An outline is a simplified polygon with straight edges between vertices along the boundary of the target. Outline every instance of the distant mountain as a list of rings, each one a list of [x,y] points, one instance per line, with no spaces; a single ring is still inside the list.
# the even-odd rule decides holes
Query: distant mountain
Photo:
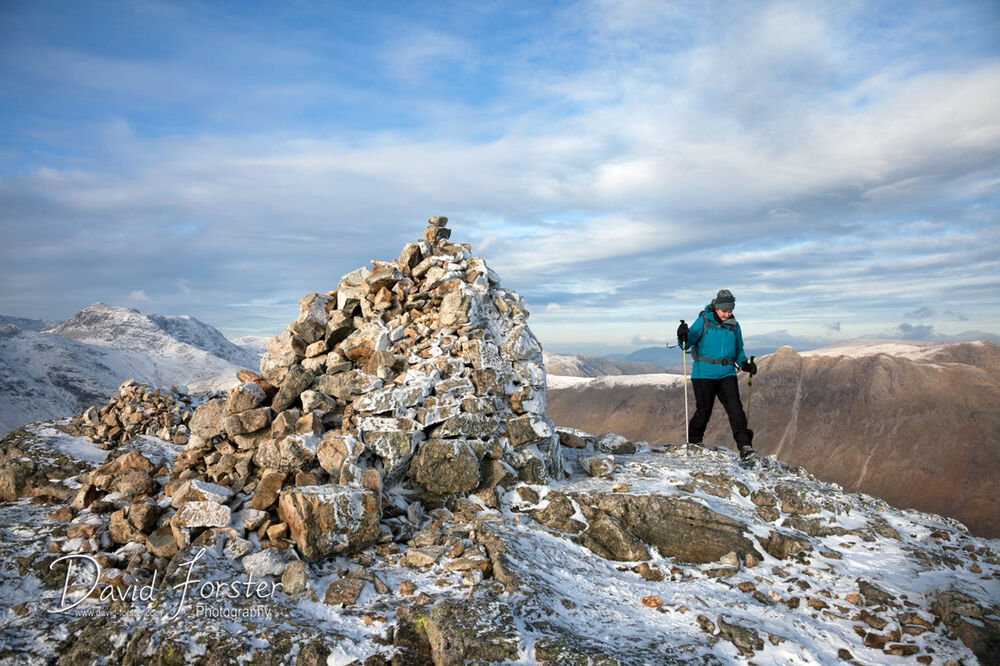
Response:
[[[750,426],[755,432],[755,448],[764,455],[776,454],[779,460],[804,467],[819,478],[840,484],[849,490],[870,493],[899,506],[916,508],[958,518],[979,535],[1000,537],[1000,395],[1000,346],[988,341],[947,344],[896,340],[859,340],[797,354],[790,346],[757,360],[759,371],[752,388]],[[675,378],[665,377],[659,383],[564,382],[549,388],[547,413],[558,424],[593,432],[610,431],[656,443],[684,441],[684,393]],[[717,404],[704,441],[732,446],[732,440],[724,410]],[[746,376],[741,376],[741,395],[747,404]],[[693,395],[689,393],[689,409],[693,410]]]
[[[253,365],[257,362],[254,354],[230,341],[216,329],[190,316],[164,316],[153,314],[144,314],[132,308],[114,307],[99,302],[87,306],[71,318],[46,332],[66,338],[95,345],[126,349],[156,350],[160,355],[173,356],[179,352],[182,356],[187,349],[196,349],[239,366]]]
[[[54,321],[37,319],[33,319],[0,315],[0,326],[13,326],[20,330],[41,331],[56,326],[60,322]]]
[[[173,385],[185,385],[194,390],[211,390],[227,388],[236,382],[235,373],[240,368],[258,369],[260,355],[229,342],[217,329],[190,317],[165,317],[97,303],[85,308],[65,322],[45,330],[40,321],[5,317],[0,328],[0,431],[4,432],[29,422],[72,415],[103,401],[128,377],[152,386],[168,388]],[[25,329],[16,325],[17,320],[26,324]]]
[[[246,350],[258,355],[263,355],[267,349],[267,342],[270,337],[260,336],[240,336],[242,337],[230,338],[230,341]]]
[[[582,377],[596,377],[620,375],[630,375],[665,372],[663,368],[652,363],[648,363],[612,360],[604,357],[577,354],[571,355],[563,355],[543,352],[543,361],[548,374],[563,376]]]

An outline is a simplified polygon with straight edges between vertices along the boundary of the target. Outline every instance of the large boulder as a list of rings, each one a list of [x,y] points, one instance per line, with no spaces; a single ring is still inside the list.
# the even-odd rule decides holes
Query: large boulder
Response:
[[[304,559],[311,562],[333,555],[354,552],[375,543],[380,535],[379,521],[381,516],[379,499],[374,493],[364,489],[334,485],[324,486],[305,486],[285,489],[280,495],[278,502],[279,518],[288,525],[291,537]]]
[[[479,465],[485,452],[486,444],[478,440],[452,439],[428,439],[409,467],[409,476],[429,492],[440,495],[459,493],[476,489],[480,485]]]

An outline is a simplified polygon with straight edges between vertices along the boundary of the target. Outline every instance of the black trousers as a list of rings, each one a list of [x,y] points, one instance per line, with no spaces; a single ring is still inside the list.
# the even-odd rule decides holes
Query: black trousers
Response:
[[[696,402],[696,410],[689,423],[690,442],[701,443],[714,406],[715,398],[718,397],[728,415],[734,439],[739,449],[751,447],[753,434],[748,428],[747,418],[741,402],[737,378],[733,375],[722,379],[691,379]]]

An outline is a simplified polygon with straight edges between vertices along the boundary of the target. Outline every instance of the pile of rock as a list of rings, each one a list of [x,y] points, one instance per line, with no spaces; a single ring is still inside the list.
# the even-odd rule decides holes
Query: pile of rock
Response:
[[[334,291],[303,297],[298,318],[269,342],[259,374],[242,370],[228,395],[205,401],[191,413],[159,393],[126,382],[117,400],[84,417],[95,428],[93,437],[115,441],[145,431],[186,446],[168,468],[157,466],[134,450],[107,462],[90,474],[70,504],[74,510],[88,509],[73,521],[90,541],[71,544],[77,548],[95,550],[111,544],[143,544],[147,554],[165,558],[197,541],[225,534],[227,551],[247,564],[280,570],[280,552],[294,544],[302,558],[311,561],[411,535],[393,517],[405,515],[414,506],[443,507],[471,493],[490,506],[498,506],[497,487],[520,483],[543,484],[564,474],[559,437],[545,413],[545,378],[541,347],[527,325],[528,311],[517,293],[501,288],[498,276],[465,245],[451,244],[445,217],[432,218],[421,242],[408,244],[394,262],[376,261],[343,277]]]
[[[76,420],[84,436],[104,449],[114,448],[138,435],[151,435],[178,445],[186,445],[190,436],[188,425],[197,403],[184,387],[173,387],[169,390],[153,389],[129,379],[119,386],[118,393],[103,407],[90,407]]]

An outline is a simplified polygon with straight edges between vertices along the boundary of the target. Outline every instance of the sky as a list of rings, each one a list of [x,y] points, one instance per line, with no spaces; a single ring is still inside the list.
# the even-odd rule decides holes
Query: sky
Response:
[[[662,344],[672,338],[679,319],[693,320],[720,288],[732,290],[744,335],[789,340],[803,348],[861,336],[948,340],[1000,331],[1000,2],[676,2],[639,0],[560,2],[61,2],[2,0],[0,13],[0,315],[63,320],[95,300],[161,314],[190,314],[231,336],[276,334],[295,318],[303,295],[335,289],[340,276],[375,259],[393,259],[405,243],[421,238],[427,217],[446,215],[456,242],[468,242],[528,302],[533,330],[549,351],[609,354]]]

